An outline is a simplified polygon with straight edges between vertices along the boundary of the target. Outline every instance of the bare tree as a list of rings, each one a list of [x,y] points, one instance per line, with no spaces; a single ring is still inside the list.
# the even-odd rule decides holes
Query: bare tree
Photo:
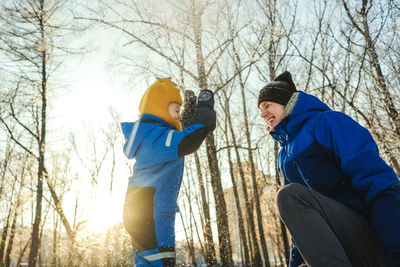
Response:
[[[23,204],[22,193],[24,188],[23,188],[25,184],[24,182],[26,174],[26,169],[29,169],[29,165],[28,156],[29,155],[25,154],[21,161],[22,165],[22,168],[20,169],[20,173],[18,173],[19,177],[15,177],[15,181],[19,181],[19,187],[16,198],[16,202],[14,210],[13,219],[11,225],[10,232],[7,245],[5,252],[6,252],[4,261],[4,265],[5,267],[9,267],[10,266],[11,258],[11,254],[15,240],[14,240],[16,233],[17,221],[19,218],[20,211],[21,207]]]
[[[61,45],[60,39],[67,36],[59,36],[69,30],[68,20],[60,19],[67,14],[63,10],[64,1],[48,1],[42,0],[34,2],[22,0],[4,1],[1,7],[4,13],[0,36],[0,50],[8,60],[7,64],[2,69],[8,74],[9,80],[14,82],[8,89],[7,96],[7,112],[2,112],[0,121],[7,131],[12,140],[19,146],[37,160],[37,171],[36,204],[29,260],[29,267],[35,266],[37,260],[40,243],[40,227],[42,216],[43,182],[46,178],[45,162],[46,158],[46,144],[49,79],[61,64],[63,60],[63,55],[67,54],[67,49]],[[34,140],[38,148],[32,149],[27,146],[27,140]],[[23,132],[22,136],[16,133]],[[17,129],[10,126],[16,125]]]
[[[211,226],[211,222],[209,202],[207,198],[205,188],[206,184],[204,181],[202,169],[198,152],[194,152],[194,156],[198,179],[201,196],[202,211],[204,218],[203,229],[203,233],[205,241],[205,260],[208,265],[211,266],[216,264],[215,246],[214,246],[212,230]]]
[[[242,213],[242,207],[240,203],[242,198],[239,192],[239,188],[242,188],[243,191],[246,191],[245,195],[247,200],[246,207],[249,211],[249,206],[246,188],[245,186],[238,186],[237,177],[235,173],[230,147],[228,145],[227,151],[228,157],[229,167],[233,190],[234,194],[239,226],[240,238],[241,243],[244,256],[243,263],[244,261],[244,266],[251,266],[251,262],[257,262],[257,259],[250,260],[250,251],[248,243],[247,235],[245,230],[244,217]],[[231,115],[229,107],[229,99],[226,94],[226,91],[223,91],[225,99],[224,105],[224,109],[226,117],[229,118],[225,122],[225,128],[224,132],[225,134],[226,144],[229,144],[228,125],[230,129],[230,133],[234,135],[234,132],[232,126],[232,122]],[[237,153],[238,148],[235,136],[233,136],[234,144]],[[250,220],[247,224],[251,225],[254,230],[254,221]],[[252,240],[255,240],[255,231],[253,230],[252,234],[253,236]],[[241,167],[241,162],[238,158],[238,165],[240,169]],[[258,250],[257,243],[252,245]],[[251,219],[252,217],[250,211],[249,216]],[[242,175],[243,173],[242,168],[240,171]]]
[[[192,184],[190,181],[183,184],[183,194],[185,199],[183,202],[183,209],[188,210],[188,214],[189,218],[186,219],[187,223],[185,223],[185,220],[182,212],[180,215],[184,230],[185,234],[188,251],[189,256],[191,264],[191,266],[193,266],[197,267],[197,262],[195,253],[194,240],[194,228],[197,228],[194,218],[194,212],[193,208],[194,204],[192,200],[193,198],[193,193]],[[186,205],[187,202],[187,207]]]
[[[15,193],[15,188],[17,183],[17,179],[12,182],[11,191],[11,195],[7,196],[9,204],[8,212],[3,229],[2,228],[0,247],[0,265],[4,267],[4,256],[6,256],[6,247],[7,235],[8,237],[10,230],[11,232],[10,226],[14,209],[14,200],[13,200]]]
[[[369,56],[369,61],[372,66],[375,73],[373,76],[377,87],[382,94],[385,108],[390,118],[394,125],[397,136],[400,136],[400,117],[392,95],[389,90],[378,53],[376,47],[376,40],[378,39],[382,29],[383,29],[386,18],[390,15],[393,9],[385,10],[384,6],[379,6],[374,3],[374,1],[368,0],[363,0],[359,8],[355,7],[358,16],[354,15],[348,2],[349,1],[342,0],[342,3],[351,24],[364,38],[366,51]],[[383,12],[383,17],[378,29],[375,33],[373,33],[370,25],[375,19],[375,15],[378,11],[381,15]],[[373,9],[379,9],[376,11]]]
[[[106,149],[106,153],[107,155],[109,151],[111,154],[111,160],[110,175],[109,192],[111,196],[113,190],[114,176],[116,165],[116,145],[120,145],[122,147],[123,144],[119,141],[123,140],[119,137],[121,136],[119,128],[120,128],[119,124],[120,120],[119,115],[115,109],[111,108],[109,108],[109,113],[111,117],[111,121],[108,126],[107,129],[103,129],[102,132],[105,137],[106,142],[108,149]]]

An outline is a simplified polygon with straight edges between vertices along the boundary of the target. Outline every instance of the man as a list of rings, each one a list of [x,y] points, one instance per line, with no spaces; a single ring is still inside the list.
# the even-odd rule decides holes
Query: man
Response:
[[[316,97],[297,90],[290,73],[286,71],[259,91],[258,106],[261,112],[261,116],[267,124],[274,139],[280,143],[281,149],[278,155],[278,169],[286,184],[278,193],[277,202],[279,213],[292,236],[292,245],[290,266],[350,266],[400,266],[400,182],[394,171],[379,155],[376,144],[367,129],[343,113],[333,111]]]

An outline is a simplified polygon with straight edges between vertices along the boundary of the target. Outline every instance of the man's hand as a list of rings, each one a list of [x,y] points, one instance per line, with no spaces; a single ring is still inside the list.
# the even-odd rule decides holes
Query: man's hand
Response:
[[[184,101],[182,115],[181,123],[183,128],[187,128],[191,123],[192,125],[192,120],[191,120],[195,112],[196,108],[197,97],[196,96],[192,90],[186,90],[184,94]]]

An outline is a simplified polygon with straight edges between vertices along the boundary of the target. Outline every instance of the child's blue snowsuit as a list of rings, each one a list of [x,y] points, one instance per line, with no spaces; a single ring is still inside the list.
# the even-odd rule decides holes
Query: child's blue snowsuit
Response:
[[[202,124],[195,122],[183,131],[177,131],[174,127],[158,117],[152,115],[144,114],[134,123],[125,122],[121,124],[122,130],[126,140],[124,147],[124,153],[129,159],[136,158],[133,170],[133,175],[129,179],[128,189],[124,206],[124,221],[125,227],[131,236],[131,240],[134,247],[134,266],[175,266],[175,240],[174,227],[175,215],[178,211],[177,200],[183,172],[183,156],[192,153],[201,145],[210,130]]]

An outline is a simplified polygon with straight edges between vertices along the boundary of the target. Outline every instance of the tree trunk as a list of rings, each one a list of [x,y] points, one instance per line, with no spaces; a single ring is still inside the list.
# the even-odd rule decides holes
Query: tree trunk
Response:
[[[241,242],[242,246],[242,250],[244,254],[243,266],[250,266],[249,248],[247,243],[246,234],[244,226],[244,222],[240,202],[240,198],[237,187],[236,180],[234,173],[233,165],[231,157],[231,153],[229,149],[228,150],[228,158],[231,177],[231,178],[235,200],[236,207],[238,215],[239,231],[240,235],[239,238]],[[233,221],[236,218],[232,218]]]
[[[244,261],[243,266],[250,266],[251,261],[250,260],[249,249],[250,249],[248,244],[247,239],[241,205],[240,202],[240,197],[235,177],[233,164],[231,156],[231,152],[229,148],[227,152],[231,177],[231,178],[235,200],[238,216],[239,230],[240,236],[239,236],[242,246],[242,252],[244,257]],[[228,121],[232,122],[231,121],[230,114],[229,102],[225,94],[225,114],[227,118],[229,117]],[[228,131],[228,124],[232,127],[231,122],[227,123],[225,129],[226,144],[229,144]],[[233,137],[235,140],[234,144],[236,149],[237,149],[236,139],[237,138]],[[231,127],[231,134],[234,134],[233,130]]]
[[[4,266],[5,262],[5,256],[7,256],[6,249],[6,242],[8,234],[9,234],[10,222],[13,211],[14,211],[14,215],[16,211],[16,209],[13,209],[13,203],[10,203],[10,206],[8,214],[6,219],[4,225],[1,238],[0,249],[0,265],[1,267]],[[10,199],[13,199],[15,191],[16,178],[13,182],[12,186]],[[18,196],[20,193],[19,191]],[[15,220],[15,215],[14,217]]]
[[[22,179],[20,185],[20,186],[17,197],[17,202],[15,208],[13,220],[11,225],[10,234],[6,251],[5,264],[6,267],[10,267],[10,259],[14,241],[17,223],[17,220],[19,216],[19,211],[22,204],[21,195],[23,187],[23,178],[20,179]]]
[[[0,266],[3,267],[4,265],[4,258],[6,241],[8,234],[9,227],[9,223],[12,211],[12,205],[10,205],[9,214],[8,212],[7,218],[4,225],[2,233],[1,241],[0,246]]]
[[[210,133],[206,138],[206,147],[211,177],[211,182],[215,200],[217,220],[218,234],[220,249],[221,264],[224,266],[231,266],[233,265],[231,249],[229,229],[225,202],[221,180],[221,176],[218,164],[218,160],[216,152],[215,142],[213,133]],[[205,71],[204,60],[202,49],[202,34],[201,15],[203,11],[203,7],[196,6],[195,2],[191,1],[192,26],[193,28],[197,67],[198,73],[198,83],[201,90],[207,89],[207,79]]]
[[[19,256],[16,266],[16,267],[20,267],[22,260],[26,250],[31,242],[31,236],[29,240],[28,240],[23,248],[20,253]]]
[[[47,65],[47,53],[45,49],[41,53],[41,57],[42,61],[41,70],[41,115],[39,125],[40,123],[40,133],[38,143],[39,156],[38,159],[38,173],[36,199],[36,207],[33,228],[32,233],[32,237],[31,248],[29,256],[29,267],[36,267],[36,263],[40,244],[39,233],[39,229],[41,221],[43,190],[44,165],[45,153],[46,122],[47,122],[46,112],[47,110]],[[45,40],[45,33],[44,29],[45,25],[44,10],[44,0],[40,0],[40,6],[39,17],[40,31],[42,40]]]
[[[266,240],[265,238],[263,226],[262,221],[262,215],[260,202],[260,198],[258,190],[258,185],[255,168],[252,149],[251,148],[251,139],[248,121],[246,101],[245,97],[244,84],[241,77],[241,72],[239,76],[241,91],[243,109],[244,125],[247,144],[247,147],[250,165],[253,188],[254,197],[254,201],[256,209],[256,215],[258,226],[261,247],[266,267],[270,267]]]
[[[287,234],[286,227],[283,222],[284,221],[280,220],[280,228],[281,236],[283,241],[284,249],[284,254],[286,259],[286,263],[288,267],[289,266],[290,252],[290,248],[289,239]],[[276,182],[277,186],[283,186],[283,184],[281,184],[279,177],[280,174],[278,173],[277,164],[277,157],[279,150],[278,144],[276,141],[274,144],[275,163],[276,164],[275,168],[276,172],[275,171]]]
[[[189,205],[189,212],[190,216],[189,217],[190,237],[188,241],[189,257],[191,262],[191,266],[196,267],[197,267],[196,254],[195,255],[194,238],[192,218],[194,221],[193,214],[192,203],[190,199],[188,197]],[[197,227],[195,223],[194,227]]]
[[[226,205],[221,182],[221,176],[218,164],[218,160],[216,152],[214,137],[213,133],[210,133],[206,138],[206,144],[207,154],[211,176],[211,183],[215,200],[217,220],[219,245],[220,245],[220,250],[221,262],[222,266],[233,266],[233,263],[231,249],[230,236],[227,216]]]
[[[262,263],[257,240],[255,228],[253,212],[251,206],[248,194],[245,177],[237,143],[235,134],[233,129],[233,125],[232,121],[231,116],[227,116],[228,123],[231,134],[234,147],[240,176],[241,180],[241,187],[245,202],[245,205],[248,218],[247,222],[249,227],[249,232],[252,255],[253,259],[252,260],[252,265],[257,266],[261,266]]]
[[[205,187],[203,179],[199,157],[197,152],[195,152],[194,155],[198,178],[200,190],[202,201],[202,205],[205,222],[203,231],[205,242],[205,250],[206,254],[205,257],[205,261],[208,266],[214,266],[216,263],[216,259],[215,250],[212,233],[210,213],[209,206],[205,191]]]
[[[58,249],[57,251],[58,243],[58,235],[57,231],[59,223],[58,216],[56,212],[54,215],[54,221],[53,238],[53,265],[54,267],[58,267]]]

